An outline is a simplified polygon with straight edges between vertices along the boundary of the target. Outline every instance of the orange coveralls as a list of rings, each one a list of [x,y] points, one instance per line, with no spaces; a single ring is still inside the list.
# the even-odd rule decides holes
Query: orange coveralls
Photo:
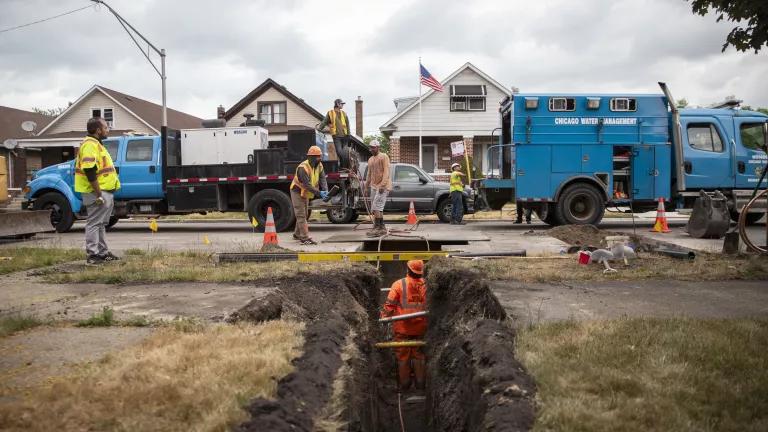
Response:
[[[408,276],[393,283],[390,290],[381,315],[383,317],[413,313],[425,310],[426,294],[426,286],[423,278],[416,279]],[[398,374],[400,386],[404,390],[410,387],[411,371],[415,375],[417,387],[423,388],[425,380],[425,356],[420,347],[404,347],[394,349],[398,362]],[[404,341],[418,339],[422,339],[427,329],[427,317],[419,317],[410,319],[392,322],[395,341]]]

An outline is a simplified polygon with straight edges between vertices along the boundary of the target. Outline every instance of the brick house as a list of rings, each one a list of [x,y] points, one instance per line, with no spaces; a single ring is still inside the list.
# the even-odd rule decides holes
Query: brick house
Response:
[[[498,103],[512,92],[473,65],[467,62],[441,82],[446,91],[438,92],[431,89],[421,96],[421,148],[419,144],[419,97],[398,98],[393,100],[398,112],[379,128],[390,140],[390,158],[395,162],[416,164],[439,179],[446,179],[452,163],[460,161],[451,157],[450,142],[464,141],[465,147],[479,169],[485,173],[497,168],[496,158],[488,157],[488,147],[497,143],[498,130],[493,131],[500,126]]]
[[[19,148],[25,150],[27,179],[31,173],[44,167],[60,163],[74,158],[76,150],[87,132],[86,125],[89,118],[96,116],[103,117],[110,125],[110,136],[120,136],[127,134],[159,135],[162,122],[162,106],[157,104],[98,85],[94,85],[63,112],[51,121],[39,124],[34,136],[17,135],[16,140]],[[167,108],[168,127],[176,129],[201,127],[202,119],[179,111]]]

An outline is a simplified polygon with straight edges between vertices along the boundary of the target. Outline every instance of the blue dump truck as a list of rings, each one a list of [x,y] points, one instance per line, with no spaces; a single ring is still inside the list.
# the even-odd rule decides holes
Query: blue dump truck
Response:
[[[717,109],[678,109],[667,85],[659,82],[663,94],[515,94],[500,103],[501,131],[498,145],[489,148],[490,156],[500,158],[500,174],[477,181],[479,195],[488,208],[497,210],[510,201],[521,201],[534,210],[543,221],[551,225],[572,224],[598,224],[608,206],[630,207],[634,212],[656,209],[659,198],[664,198],[669,210],[691,209],[701,190],[711,194],[718,190],[725,194],[732,219],[737,220],[739,211],[749,199],[766,165],[767,116],[761,113],[738,109],[727,104]],[[747,216],[747,223],[755,223],[764,213],[764,209],[753,207]]]
[[[329,202],[313,201],[322,210],[353,208],[358,205],[360,184],[350,167],[341,166],[337,160],[330,160],[322,135],[313,131],[289,131],[287,142],[268,142],[266,129],[255,127],[226,127],[169,131],[163,136],[125,136],[106,139],[103,143],[109,152],[118,171],[122,187],[115,193],[115,211],[108,225],[114,225],[120,219],[134,215],[153,217],[162,215],[219,212],[248,212],[249,218],[255,218],[263,230],[268,207],[273,209],[277,231],[288,231],[296,224],[289,193],[289,187],[298,164],[305,159],[310,145],[322,145],[329,188],[335,189]],[[74,192],[74,160],[41,169],[25,188],[25,200],[21,206],[26,210],[50,210],[52,224],[58,232],[68,232],[75,220],[86,218],[86,210],[79,193]],[[354,141],[348,149],[350,162],[370,156],[366,146]]]

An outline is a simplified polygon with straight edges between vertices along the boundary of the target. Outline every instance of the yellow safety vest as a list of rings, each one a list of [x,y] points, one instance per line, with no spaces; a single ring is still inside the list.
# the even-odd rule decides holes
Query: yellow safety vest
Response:
[[[106,191],[113,191],[120,188],[120,182],[111,157],[105,147],[95,138],[88,136],[83,141],[80,146],[76,160],[75,169],[75,191],[82,193],[89,193],[94,191],[83,169],[97,167],[97,178],[100,189]]]
[[[463,184],[460,173],[455,171],[453,171],[450,176],[450,192],[459,191],[459,192],[463,191]]]
[[[331,110],[327,113],[330,120],[330,131],[331,135],[337,135],[336,112],[335,110]],[[339,110],[340,113],[339,117],[341,122],[342,129],[342,133],[339,135],[348,135],[347,117],[343,110]]]
[[[313,170],[308,160],[306,160],[297,167],[295,175],[291,184],[291,190],[295,186],[301,190],[301,197],[306,198],[310,200],[314,198],[314,194],[304,188],[303,184],[299,180],[299,170],[303,168],[310,177],[310,183],[313,188],[317,189],[318,187],[320,175],[323,171],[323,166],[321,162]]]

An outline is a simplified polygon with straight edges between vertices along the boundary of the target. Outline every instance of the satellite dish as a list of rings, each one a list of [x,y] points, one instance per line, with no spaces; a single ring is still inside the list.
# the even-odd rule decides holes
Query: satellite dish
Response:
[[[3,145],[6,149],[11,150],[12,150],[17,147],[18,143],[17,144],[17,140],[13,139],[6,139],[3,143]]]
[[[32,132],[36,129],[37,125],[34,121],[24,121],[21,125],[21,127],[24,131],[28,132]]]

